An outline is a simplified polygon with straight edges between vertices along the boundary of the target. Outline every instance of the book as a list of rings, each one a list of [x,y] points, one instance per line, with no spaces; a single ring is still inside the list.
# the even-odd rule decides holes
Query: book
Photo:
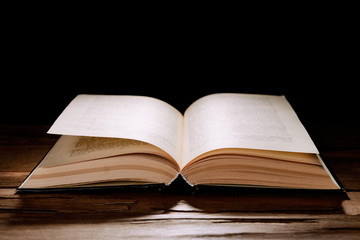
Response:
[[[61,135],[55,144],[43,159],[18,188],[18,190],[42,190],[99,187],[157,185],[169,186],[179,175],[191,186],[203,185],[300,189],[341,189],[323,162],[315,145],[293,109],[284,96],[231,93],[218,93],[202,97],[190,105],[183,114],[167,103],[158,99],[142,96],[91,95],[83,94],[77,96],[65,109],[50,128],[47,133]]]

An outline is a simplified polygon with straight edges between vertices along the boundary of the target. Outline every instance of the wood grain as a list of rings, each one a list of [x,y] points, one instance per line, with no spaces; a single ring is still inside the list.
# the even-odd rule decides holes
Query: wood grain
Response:
[[[359,175],[360,150],[359,141],[360,129],[356,127],[332,126],[323,126],[311,128],[311,134],[315,140],[326,162],[346,189],[346,193],[265,190],[210,188],[190,189],[176,181],[177,188],[173,187],[162,191],[155,189],[132,190],[116,189],[69,192],[20,194],[16,192],[16,188],[36,165],[56,141],[57,137],[44,134],[49,126],[0,126],[0,239],[115,239],[119,238],[134,239],[250,239],[360,239],[360,194]]]

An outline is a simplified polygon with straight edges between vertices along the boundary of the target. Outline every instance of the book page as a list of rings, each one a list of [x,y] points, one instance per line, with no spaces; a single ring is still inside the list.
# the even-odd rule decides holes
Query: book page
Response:
[[[97,159],[102,159],[116,156],[134,154],[147,154],[160,156],[173,161],[174,165],[176,162],[166,152],[151,144],[144,142],[130,139],[114,138],[91,137],[63,135],[59,139],[37,167],[51,167],[72,164]]]
[[[241,148],[282,151],[313,153],[318,153],[317,149],[292,108],[284,96],[257,95],[255,94],[232,94],[215,94],[204,97],[193,103],[186,111],[184,117],[184,159],[182,167],[198,156],[204,153],[215,149],[228,148]]]
[[[149,143],[160,148],[169,154],[173,158],[178,160],[181,156],[181,149],[183,125],[183,117],[181,113],[168,104],[160,100],[148,97],[136,96],[91,95],[78,95],[67,107],[54,123],[48,132],[52,134],[100,137],[133,139]]]

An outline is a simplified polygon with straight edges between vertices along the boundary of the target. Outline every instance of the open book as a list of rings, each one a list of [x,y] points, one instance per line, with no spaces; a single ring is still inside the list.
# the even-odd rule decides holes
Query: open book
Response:
[[[320,157],[317,149],[292,108],[284,96],[220,93],[206,96],[192,103],[183,115],[173,107],[163,101],[149,97],[138,96],[90,95],[78,95],[67,107],[52,126],[48,133],[62,135],[50,151],[20,186],[19,190],[93,187],[135,185],[162,184],[169,185],[180,174],[189,185],[213,185],[313,189],[336,189],[340,188],[327,169]]]

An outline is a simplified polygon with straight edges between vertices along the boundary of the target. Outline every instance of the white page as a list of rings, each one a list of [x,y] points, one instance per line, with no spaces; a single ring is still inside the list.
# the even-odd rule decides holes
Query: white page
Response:
[[[193,103],[185,113],[184,124],[184,165],[194,158],[208,151],[221,148],[243,148],[284,151],[314,153],[318,153],[317,149],[292,108],[284,96],[259,95],[253,94],[214,94],[202,98]]]
[[[55,122],[48,132],[52,134],[84,136],[104,137],[127,138],[147,142],[156,146],[167,152],[171,156],[175,159],[181,158],[181,152],[183,117],[175,108],[164,102],[154,98],[138,96],[89,95],[78,95],[67,107]]]

